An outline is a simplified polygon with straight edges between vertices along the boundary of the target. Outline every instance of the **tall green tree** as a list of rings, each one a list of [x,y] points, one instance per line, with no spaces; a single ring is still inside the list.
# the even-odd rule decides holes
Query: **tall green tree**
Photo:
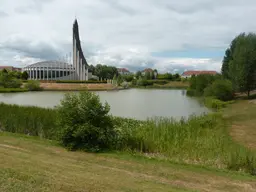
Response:
[[[233,85],[233,87],[236,91],[245,92],[247,93],[248,97],[250,96],[250,92],[255,89],[256,89],[256,34],[252,33],[246,34],[243,33],[236,37],[234,41],[236,42],[235,47],[231,54],[232,59],[229,61],[228,66],[228,73]]]

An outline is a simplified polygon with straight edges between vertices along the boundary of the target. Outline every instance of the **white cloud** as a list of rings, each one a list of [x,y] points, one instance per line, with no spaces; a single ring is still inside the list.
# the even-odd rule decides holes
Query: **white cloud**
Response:
[[[73,1],[67,0],[21,0],[17,1],[11,0],[1,0],[0,17],[1,28],[0,33],[0,64],[19,65],[33,60],[26,60],[18,61],[13,58],[16,56],[22,58],[46,59],[63,56],[71,51],[72,33],[72,24],[76,15],[80,28],[80,35],[85,55],[89,62],[93,64],[102,63],[119,66],[129,67],[134,70],[148,66],[165,70],[171,70],[188,68],[219,69],[222,58],[208,55],[204,58],[187,56],[187,58],[157,57],[152,56],[152,52],[187,50],[193,50],[197,49],[206,50],[213,48],[223,52],[234,37],[241,32],[255,32],[256,24],[253,19],[256,15],[256,0],[224,0],[220,2],[212,0],[182,0],[178,1],[160,0],[91,0],[77,0]]]

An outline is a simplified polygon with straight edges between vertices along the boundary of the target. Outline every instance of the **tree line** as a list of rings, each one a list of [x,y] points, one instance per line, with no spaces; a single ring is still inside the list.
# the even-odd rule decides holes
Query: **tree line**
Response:
[[[230,80],[232,84],[234,91],[239,92],[246,92],[249,98],[251,90],[256,89],[256,33],[242,33],[233,39],[230,45],[226,50],[222,65],[221,71],[224,78]]]
[[[223,101],[227,101],[233,99],[236,93],[247,93],[249,99],[251,91],[256,90],[256,34],[252,33],[241,33],[232,40],[229,47],[225,50],[225,55],[222,62],[221,74],[213,76],[214,75],[204,75],[192,76],[190,80],[190,86],[187,92],[188,95],[195,96],[201,96],[214,97],[218,99]]]

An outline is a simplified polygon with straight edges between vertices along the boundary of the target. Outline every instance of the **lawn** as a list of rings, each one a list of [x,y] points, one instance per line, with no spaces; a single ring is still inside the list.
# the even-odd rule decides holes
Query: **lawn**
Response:
[[[243,173],[233,172],[188,165],[177,164],[134,155],[119,153],[92,154],[81,152],[69,152],[52,141],[46,140],[37,139],[39,138],[1,132],[0,137],[0,191],[8,192],[13,191],[25,192],[40,191],[65,191],[69,192],[96,191],[173,191],[235,191],[256,191],[256,178]]]
[[[230,133],[234,140],[254,150],[256,150],[256,100],[240,100],[233,104],[228,106],[224,111],[224,116],[229,120],[230,124]]]

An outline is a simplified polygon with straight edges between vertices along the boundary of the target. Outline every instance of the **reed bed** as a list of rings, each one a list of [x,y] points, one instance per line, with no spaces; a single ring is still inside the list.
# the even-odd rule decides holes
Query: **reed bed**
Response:
[[[56,122],[57,116],[56,110],[52,109],[48,109],[36,107],[31,107],[29,106],[27,107],[15,105],[9,105],[1,103],[0,104],[0,130],[9,132],[25,134],[35,136],[39,136],[43,138],[52,139],[56,139],[57,137],[57,130],[58,130]]]

